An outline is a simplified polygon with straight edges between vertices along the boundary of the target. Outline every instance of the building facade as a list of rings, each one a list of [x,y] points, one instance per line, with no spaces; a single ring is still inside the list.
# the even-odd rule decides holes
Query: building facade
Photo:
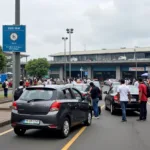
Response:
[[[116,79],[125,78],[135,78],[136,76],[136,71],[138,78],[142,74],[149,71],[148,69],[150,65],[150,47],[145,47],[147,48],[135,48],[107,49],[102,50],[82,51],[73,51],[71,55],[71,71],[72,77],[81,77],[81,72],[80,70],[82,67],[83,71],[82,73],[84,77],[93,78],[98,78],[104,80],[108,78],[118,78]],[[51,57],[53,57],[53,61],[49,61],[51,65],[49,73],[51,77],[55,77],[63,79],[64,77],[65,65],[64,65],[66,62],[66,73],[68,78],[69,76],[69,53],[67,53],[65,57],[63,52],[52,55]]]

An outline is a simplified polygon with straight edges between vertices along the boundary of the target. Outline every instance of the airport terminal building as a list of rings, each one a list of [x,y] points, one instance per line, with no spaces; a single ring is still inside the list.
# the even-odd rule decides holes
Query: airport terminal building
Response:
[[[144,73],[149,71],[150,61],[150,47],[147,47],[143,48],[129,48],[113,49],[109,49],[80,51],[72,51],[71,54],[71,71],[72,77],[80,77],[81,75],[80,69],[82,68],[83,70],[83,75],[84,77],[93,78],[98,78],[104,80],[108,78],[116,78],[118,79],[127,77],[130,78],[135,78],[136,74],[136,69],[137,71],[137,75],[140,76]],[[63,79],[64,75],[65,61],[67,65],[66,70],[67,77],[69,77],[69,55],[68,51],[65,57],[64,52],[60,52],[50,56],[51,57],[53,57],[53,61],[49,61],[51,65],[49,73],[51,77]]]

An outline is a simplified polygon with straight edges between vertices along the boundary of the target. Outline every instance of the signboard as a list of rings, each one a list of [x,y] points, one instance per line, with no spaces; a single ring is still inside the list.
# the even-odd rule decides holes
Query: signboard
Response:
[[[6,52],[26,52],[26,26],[20,25],[22,26],[8,25],[4,25],[3,28],[3,51]]]
[[[136,67],[138,68],[134,67],[129,67],[129,71],[145,71],[144,68],[145,67]]]
[[[150,73],[150,66],[148,66],[147,68],[146,66],[146,71],[149,71]]]
[[[88,76],[88,72],[85,72],[85,76]]]

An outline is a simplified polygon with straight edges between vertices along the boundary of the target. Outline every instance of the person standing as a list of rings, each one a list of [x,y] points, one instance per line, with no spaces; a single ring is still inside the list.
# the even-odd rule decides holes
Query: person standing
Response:
[[[4,90],[4,98],[8,98],[8,92],[9,84],[7,80],[7,78],[2,85],[2,87]]]
[[[134,83],[134,86],[138,88],[139,87],[139,83],[137,79],[136,80]]]
[[[129,102],[130,104],[131,99],[130,90],[129,92],[129,87],[125,84],[125,80],[123,79],[120,80],[121,84],[118,88],[117,91],[118,95],[117,93],[118,97],[118,99],[121,106],[122,112],[122,122],[126,122],[127,121],[126,116],[126,111],[127,103]]]
[[[142,79],[140,77],[139,82],[139,96],[140,110],[140,116],[138,120],[136,121],[143,121],[141,120],[146,121],[147,117],[147,102],[148,98],[147,97],[148,92],[147,91],[147,86],[144,84]]]
[[[98,104],[100,91],[98,87],[95,86],[93,82],[91,82],[90,85],[91,88],[89,93],[91,94],[92,101],[94,113],[95,118],[99,119],[99,111]]]

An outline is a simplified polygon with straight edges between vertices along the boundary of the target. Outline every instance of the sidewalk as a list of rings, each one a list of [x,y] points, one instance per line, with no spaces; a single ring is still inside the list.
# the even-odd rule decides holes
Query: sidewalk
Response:
[[[10,124],[11,112],[11,108],[12,102],[7,102],[9,103],[4,103],[0,104],[0,127]]]

